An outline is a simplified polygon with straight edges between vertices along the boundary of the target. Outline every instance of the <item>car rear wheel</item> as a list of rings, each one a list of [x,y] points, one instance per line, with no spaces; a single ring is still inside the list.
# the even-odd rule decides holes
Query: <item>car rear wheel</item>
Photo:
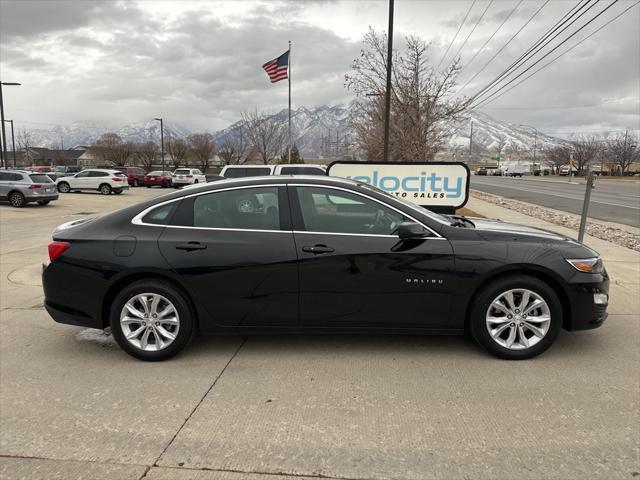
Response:
[[[540,279],[526,275],[517,275],[498,279],[482,289],[476,298],[471,311],[470,326],[472,335],[480,345],[496,356],[507,359],[526,359],[536,356],[548,349],[556,339],[562,326],[562,308],[559,298],[551,287]]]
[[[60,182],[57,187],[59,193],[69,193],[70,191],[70,185],[66,182]]]
[[[10,204],[14,207],[19,208],[23,207],[26,203],[26,202],[25,198],[23,194],[19,192],[13,192],[9,195],[8,199]]]
[[[44,201],[38,201],[37,203],[40,205],[47,205],[51,202],[48,200]]]
[[[100,184],[99,191],[104,195],[110,195],[112,191],[112,187],[108,184],[102,184],[101,186]]]
[[[156,280],[141,280],[126,287],[119,293],[114,301],[110,314],[110,324],[115,339],[123,350],[139,359],[149,361],[158,361],[171,358],[183,349],[191,340],[195,332],[195,322],[187,300],[178,290],[168,283]]]

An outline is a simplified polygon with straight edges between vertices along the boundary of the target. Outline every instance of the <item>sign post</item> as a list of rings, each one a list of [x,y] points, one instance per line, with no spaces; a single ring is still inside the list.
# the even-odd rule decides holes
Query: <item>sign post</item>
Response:
[[[465,205],[468,200],[470,171],[467,164],[460,162],[366,162],[338,161],[329,165],[327,174],[331,176],[347,178],[352,180],[370,185],[400,199],[428,208],[434,212],[447,213],[454,213],[456,209]]]

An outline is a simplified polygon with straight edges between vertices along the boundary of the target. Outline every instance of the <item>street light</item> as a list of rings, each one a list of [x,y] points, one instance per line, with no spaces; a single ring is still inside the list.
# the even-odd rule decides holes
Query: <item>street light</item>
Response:
[[[164,147],[163,126],[163,119],[161,118],[155,118],[155,120],[160,122],[161,143],[161,146],[162,170],[164,176],[165,164]]]
[[[0,162],[0,166],[7,167],[6,156],[7,156],[6,149],[6,138],[5,127],[4,110],[2,90],[2,86],[19,86],[22,84],[15,82],[0,82],[0,122],[2,126],[1,130],[2,136],[2,154]]]
[[[14,170],[16,167],[16,151],[15,146],[14,129],[14,125],[13,120],[5,120],[3,121],[11,124],[11,134],[12,144],[13,160],[13,164]],[[7,162],[8,164],[8,160],[7,158]]]

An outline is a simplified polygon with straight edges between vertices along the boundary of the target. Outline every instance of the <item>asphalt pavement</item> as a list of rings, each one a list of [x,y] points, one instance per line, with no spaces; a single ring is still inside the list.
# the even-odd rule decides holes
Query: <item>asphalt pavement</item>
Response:
[[[46,207],[31,205],[19,210],[0,204],[0,479],[228,480],[393,479],[540,479],[628,479],[638,475],[640,387],[637,369],[640,359],[640,253],[587,236],[586,242],[601,253],[612,277],[610,317],[602,328],[587,332],[561,333],[557,343],[541,357],[512,363],[489,356],[467,337],[306,335],[199,338],[182,353],[168,362],[146,363],[127,357],[103,331],[56,324],[44,311],[40,273],[53,226],[88,214],[108,212],[166,191],[137,188],[116,197],[90,193],[66,194]],[[566,233],[566,229],[472,198],[468,206],[482,215],[534,225]]]
[[[581,215],[585,190],[585,184],[583,180],[576,180],[572,183],[565,177],[551,179],[532,177],[502,177],[480,176],[472,175],[471,180],[471,188],[477,190],[521,201],[576,214]],[[596,189],[592,190],[589,210],[589,217],[596,219],[640,227],[640,180],[632,180],[596,179]]]

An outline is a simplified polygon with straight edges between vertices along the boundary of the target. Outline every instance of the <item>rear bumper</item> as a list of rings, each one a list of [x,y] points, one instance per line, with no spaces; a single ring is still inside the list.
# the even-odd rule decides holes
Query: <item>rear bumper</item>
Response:
[[[100,329],[104,328],[101,321],[87,316],[81,312],[75,311],[64,307],[60,305],[56,305],[45,301],[44,305],[46,310],[56,323]]]
[[[26,202],[49,201],[57,200],[60,196],[56,193],[51,193],[53,194],[41,195],[25,197]]]

